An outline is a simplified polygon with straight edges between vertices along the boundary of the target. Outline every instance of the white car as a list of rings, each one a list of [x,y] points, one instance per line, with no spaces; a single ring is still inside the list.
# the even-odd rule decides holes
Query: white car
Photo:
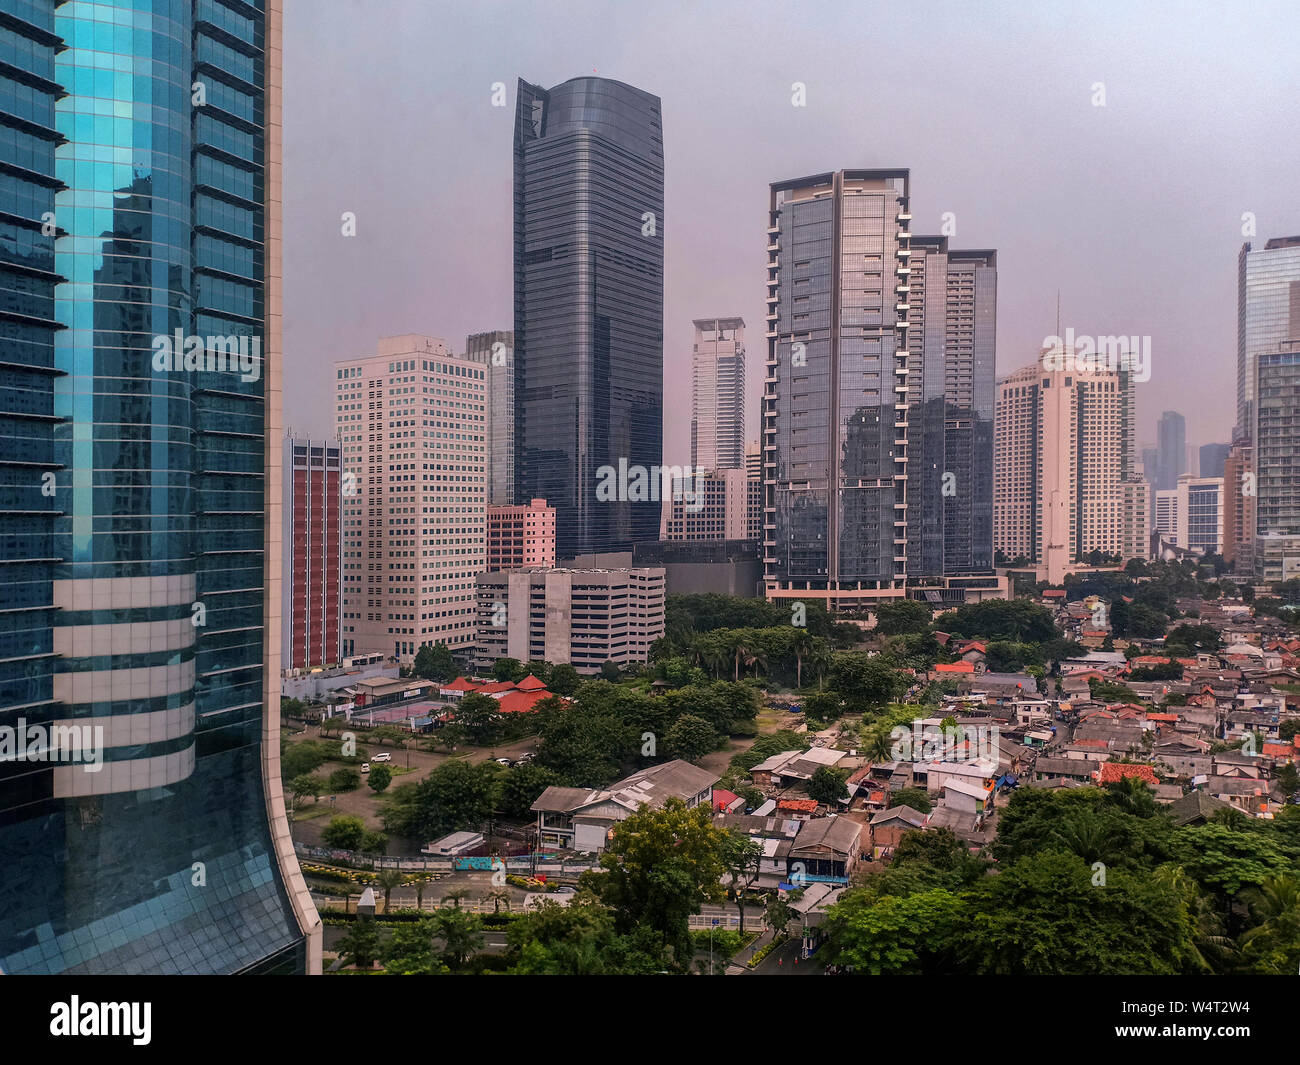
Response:
[[[503,757],[495,759],[495,762],[500,765],[506,766],[510,766],[513,764],[511,760]]]
[[[370,766],[369,762],[363,762],[360,767],[360,771],[362,774],[366,774],[370,772]]]
[[[371,761],[377,763],[386,762],[390,762],[393,756],[391,752],[381,752],[372,756]]]

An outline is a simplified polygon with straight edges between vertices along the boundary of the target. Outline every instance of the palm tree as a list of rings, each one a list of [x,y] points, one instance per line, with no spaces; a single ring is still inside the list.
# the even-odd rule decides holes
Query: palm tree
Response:
[[[456,888],[450,890],[440,899],[444,904],[450,900],[456,909],[460,909],[462,901],[469,897],[471,893],[468,888]]]
[[[415,879],[415,886],[417,898],[417,909],[423,910],[423,898],[428,880],[423,876]]]
[[[482,933],[481,918],[476,915],[462,913],[457,910],[452,913],[440,912],[435,916],[437,937],[441,939],[444,947],[443,956],[452,969],[460,969],[474,952],[482,947],[484,938]]]
[[[737,630],[734,637],[733,651],[734,655],[734,666],[733,681],[738,682],[740,665],[742,658],[746,658],[749,653],[748,645],[751,634],[748,630]]]
[[[818,676],[818,689],[822,690],[824,682],[825,673],[831,662],[831,652],[828,640],[823,637],[814,637],[812,641],[812,647],[807,656],[810,665],[814,667]]]
[[[790,647],[796,658],[796,689],[802,689],[802,667],[804,658],[813,649],[813,639],[806,629],[798,629],[792,637]]]
[[[388,912],[390,899],[392,891],[403,883],[405,879],[402,873],[396,869],[383,869],[377,875],[376,882],[383,892],[384,900],[384,913]]]
[[[504,903],[507,911],[510,911],[512,899],[511,894],[507,889],[502,888],[498,888],[490,892],[487,898],[494,903],[494,914],[499,914],[501,904]]]
[[[884,762],[892,760],[893,746],[891,742],[891,736],[880,727],[872,730],[868,736],[866,744],[869,756],[873,761]]]
[[[1294,945],[1300,938],[1300,879],[1286,875],[1267,878],[1246,893],[1253,914],[1261,918],[1261,922],[1241,935],[1239,940],[1243,955],[1251,959],[1253,971],[1280,974],[1291,971],[1294,966]]]

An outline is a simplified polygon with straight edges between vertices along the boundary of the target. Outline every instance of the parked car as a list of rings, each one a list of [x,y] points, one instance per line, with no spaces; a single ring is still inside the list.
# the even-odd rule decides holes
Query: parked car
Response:
[[[376,763],[385,762],[390,762],[393,756],[391,752],[382,752],[376,754],[371,757],[371,761]]]
[[[494,759],[497,764],[509,767],[513,764],[511,760],[502,756],[501,758]]]
[[[363,762],[360,767],[360,771],[362,774],[366,774],[370,772],[370,766],[369,762]]]

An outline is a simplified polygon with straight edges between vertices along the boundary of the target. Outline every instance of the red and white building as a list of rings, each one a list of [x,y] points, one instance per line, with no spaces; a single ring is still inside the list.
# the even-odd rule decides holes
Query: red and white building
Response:
[[[556,510],[543,499],[533,499],[526,505],[488,506],[487,511],[487,547],[486,570],[492,572],[554,567],[556,563]]]
[[[288,436],[283,449],[283,483],[284,521],[282,599],[282,669],[310,669],[340,662],[340,523],[342,492],[340,447],[337,441],[316,441]]]

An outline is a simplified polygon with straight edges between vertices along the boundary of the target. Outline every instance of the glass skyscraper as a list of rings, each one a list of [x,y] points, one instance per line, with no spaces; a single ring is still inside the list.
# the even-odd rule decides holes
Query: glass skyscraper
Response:
[[[11,973],[194,973],[299,972],[319,967],[320,925],[292,853],[279,781],[280,557],[280,0],[0,0],[0,439],[0,576],[6,591],[0,623],[0,971]]]
[[[768,598],[820,598],[839,608],[866,607],[879,600],[918,594],[934,602],[956,599],[982,583],[948,579],[992,574],[992,430],[996,317],[996,252],[949,250],[947,237],[912,235],[908,170],[845,170],[772,184],[768,231],[768,355],[763,407],[765,585]]]
[[[1243,243],[1238,260],[1238,308],[1237,435],[1248,435],[1253,428],[1256,379],[1256,364],[1262,352],[1275,352],[1286,340],[1300,340],[1300,236],[1268,239],[1262,248]]]
[[[662,459],[664,162],[660,100],[642,90],[608,79],[583,76],[549,89],[519,81],[514,138],[514,232],[516,503],[543,497],[556,508],[558,556],[630,550],[633,543],[658,539],[660,501],[641,497],[631,478],[615,500],[597,498],[602,467],[644,467],[647,478]]]

